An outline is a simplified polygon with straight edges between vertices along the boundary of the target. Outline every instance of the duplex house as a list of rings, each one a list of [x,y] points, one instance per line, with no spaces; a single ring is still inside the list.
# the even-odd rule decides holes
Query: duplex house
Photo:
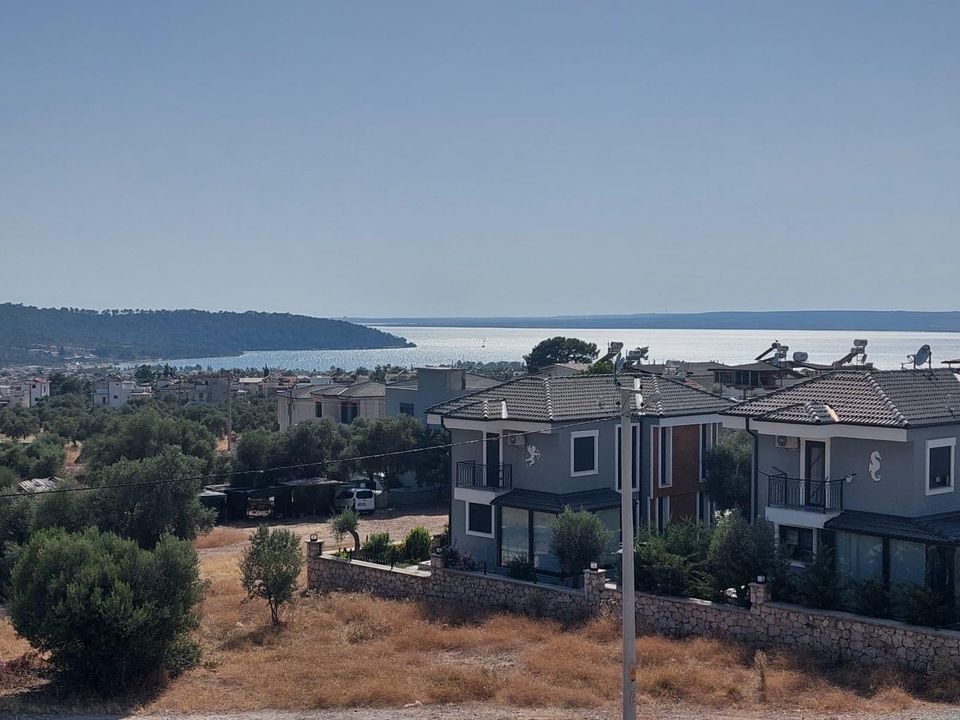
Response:
[[[798,562],[806,561],[823,547],[833,548],[840,575],[851,579],[924,584],[960,598],[955,586],[960,580],[960,493],[956,492],[956,449],[960,432],[960,380],[950,369],[918,369],[883,371],[870,369],[832,371],[723,411],[723,425],[748,431],[754,438],[755,454],[753,514],[774,523],[781,542],[792,549]]]
[[[374,420],[385,415],[385,385],[371,380],[348,385],[334,384],[319,386],[314,385],[298,386],[290,389],[277,391],[277,420],[281,431],[307,420],[326,418],[345,424],[350,424],[357,418]]]
[[[462,368],[428,366],[416,368],[416,377],[387,384],[385,390],[385,412],[387,416],[409,415],[427,423],[427,408],[471,392],[498,385],[499,381],[467,371]]]
[[[93,406],[119,407],[131,400],[149,399],[152,395],[152,389],[148,386],[139,386],[134,380],[125,380],[121,378],[108,378],[93,382],[91,395]]]
[[[441,424],[451,432],[452,498],[449,528],[454,545],[492,568],[503,568],[514,558],[526,555],[543,575],[558,575],[560,565],[550,549],[553,518],[567,506],[595,512],[613,533],[616,546],[620,525],[619,390],[612,375],[578,375],[566,377],[523,377],[429,408],[428,421]],[[702,454],[715,443],[720,425],[719,412],[731,406],[729,401],[683,382],[640,372],[643,406],[633,408],[634,463],[632,477],[635,522],[661,528],[673,518],[699,518],[709,523],[711,507],[702,484]],[[622,381],[633,384],[633,376],[621,376]]]
[[[50,395],[50,389],[49,380],[41,375],[14,384],[7,388],[5,399],[10,406],[18,406],[26,408],[35,406]]]

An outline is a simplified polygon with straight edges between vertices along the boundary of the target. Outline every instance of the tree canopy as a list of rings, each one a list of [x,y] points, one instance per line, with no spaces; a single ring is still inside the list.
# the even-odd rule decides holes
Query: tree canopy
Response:
[[[716,445],[704,454],[705,483],[708,493],[720,511],[736,509],[749,513],[752,464],[752,445],[750,435],[741,431],[724,431]]]
[[[534,373],[543,367],[551,364],[568,362],[591,363],[595,360],[599,353],[597,345],[575,338],[558,336],[541,341],[535,346],[528,355],[524,356],[528,372]]]

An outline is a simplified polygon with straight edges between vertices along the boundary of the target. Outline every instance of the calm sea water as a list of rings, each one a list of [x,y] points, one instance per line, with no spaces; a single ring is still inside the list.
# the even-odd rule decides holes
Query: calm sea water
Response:
[[[884,370],[897,368],[924,343],[932,346],[935,367],[943,360],[960,358],[960,333],[869,332],[835,331],[614,329],[396,327],[380,326],[384,330],[404,337],[417,344],[415,348],[368,350],[248,352],[239,357],[192,358],[170,361],[171,365],[223,368],[264,366],[306,370],[325,370],[332,366],[348,369],[386,364],[405,366],[450,364],[459,360],[478,361],[519,361],[539,340],[558,335],[578,337],[604,348],[610,340],[623,341],[626,347],[649,346],[651,360],[682,359],[739,363],[751,361],[776,339],[790,346],[790,352],[801,350],[807,352],[811,362],[831,362],[847,353],[854,338],[868,338],[868,360]]]

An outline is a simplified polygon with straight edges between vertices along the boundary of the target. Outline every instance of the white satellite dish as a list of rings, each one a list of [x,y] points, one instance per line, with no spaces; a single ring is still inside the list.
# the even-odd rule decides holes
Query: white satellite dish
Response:
[[[930,344],[924,344],[919,349],[912,357],[913,362],[915,367],[926,364],[930,361],[932,354]]]

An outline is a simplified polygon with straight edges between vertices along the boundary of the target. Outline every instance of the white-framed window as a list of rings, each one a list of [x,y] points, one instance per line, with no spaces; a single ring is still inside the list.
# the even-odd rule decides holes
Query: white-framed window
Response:
[[[632,435],[632,486],[634,490],[639,489],[640,463],[640,425],[637,423],[631,423]],[[615,474],[615,489],[620,492],[622,483],[621,472],[621,460],[620,456],[621,448],[621,434],[622,424],[616,424],[615,427],[614,460]]]
[[[465,502],[466,510],[466,534],[471,535],[485,537],[493,537],[493,506],[487,504],[471,502]]]
[[[655,525],[657,532],[663,532],[670,522],[670,496],[658,496],[656,499],[656,523]]]
[[[926,495],[933,495],[953,492],[954,486],[956,437],[934,439],[926,441],[926,462],[925,491]]]
[[[598,461],[599,457],[598,444],[599,430],[588,430],[571,432],[570,467],[570,476],[574,477],[599,474]]]

